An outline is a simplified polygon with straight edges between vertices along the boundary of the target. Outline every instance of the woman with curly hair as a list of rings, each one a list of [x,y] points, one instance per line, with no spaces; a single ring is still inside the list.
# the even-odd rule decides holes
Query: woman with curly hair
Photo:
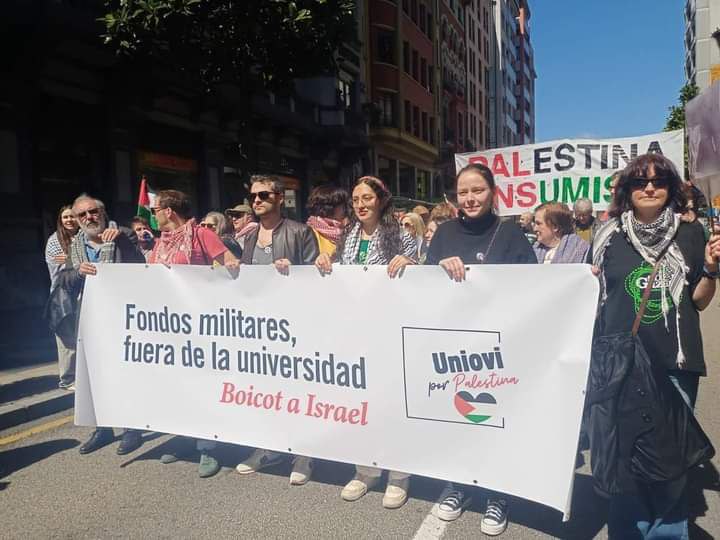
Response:
[[[368,176],[359,178],[352,193],[352,204],[353,212],[343,234],[338,241],[335,259],[342,264],[354,264],[369,265],[373,264],[388,265],[387,272],[390,277],[395,277],[407,264],[415,264],[417,255],[417,247],[415,238],[400,229],[393,214],[394,210],[390,192],[379,178]],[[342,489],[341,496],[345,501],[356,501],[366,494],[368,490],[380,480],[382,471],[376,468],[357,465],[355,477]],[[389,509],[398,508],[406,502],[409,482],[409,474],[389,471],[388,482],[383,501],[383,506]],[[316,260],[316,265],[322,274],[329,274],[332,270],[332,258],[323,252]]]
[[[687,202],[680,176],[672,162],[662,155],[652,153],[635,157],[619,176],[610,213],[611,218],[594,236],[591,258],[600,279],[600,303],[596,335],[607,336],[623,334],[633,328],[653,367],[652,376],[633,381],[630,393],[645,397],[647,387],[660,388],[669,380],[690,409],[694,409],[700,377],[706,375],[699,313],[709,305],[715,293],[719,273],[720,236],[714,234],[707,243],[702,229],[681,220]],[[630,447],[634,449],[636,433],[659,432],[662,426],[674,426],[666,430],[678,430],[677,438],[685,445],[687,425],[677,426],[674,414],[664,417],[644,415],[641,420],[634,420],[635,409],[626,404],[624,409],[618,407],[618,423],[605,422],[591,414],[588,428],[593,452],[593,473],[600,478],[604,469],[616,471],[613,476],[617,486],[609,497],[608,538],[688,538],[687,475],[688,466],[682,453],[676,451],[682,444],[664,444],[652,464],[660,471],[666,466],[675,472],[676,478],[671,480],[649,481],[633,473],[628,459],[601,453],[601,441],[608,439],[619,424],[623,426],[618,444],[621,448],[630,439]],[[610,367],[602,367],[610,374]]]

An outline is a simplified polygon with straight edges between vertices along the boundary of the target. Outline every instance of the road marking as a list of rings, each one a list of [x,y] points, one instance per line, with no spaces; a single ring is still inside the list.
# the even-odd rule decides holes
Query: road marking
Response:
[[[59,418],[39,425],[34,427],[0,439],[0,446],[11,444],[23,439],[64,425],[69,423],[74,419],[73,414],[65,417]]]
[[[427,515],[414,535],[413,540],[436,540],[442,537],[449,522],[444,521],[433,515],[432,507],[430,511]],[[439,498],[437,503],[441,502]]]

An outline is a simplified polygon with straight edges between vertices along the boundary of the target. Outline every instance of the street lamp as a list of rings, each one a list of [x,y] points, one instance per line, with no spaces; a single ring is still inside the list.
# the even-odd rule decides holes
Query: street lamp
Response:
[[[720,46],[720,27],[718,27],[711,35],[711,37],[715,39],[717,42],[719,48]]]

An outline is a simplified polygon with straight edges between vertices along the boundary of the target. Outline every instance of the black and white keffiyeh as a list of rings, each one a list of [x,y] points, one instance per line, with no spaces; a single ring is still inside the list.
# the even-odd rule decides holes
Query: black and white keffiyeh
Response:
[[[89,262],[85,245],[87,241],[87,236],[84,231],[80,230],[72,241],[70,248],[70,256],[73,267],[77,269],[82,262]],[[99,258],[99,262],[114,262],[115,248],[115,242],[106,242],[101,245]]]
[[[341,264],[356,264],[362,234],[360,222],[355,224],[345,238],[344,248],[339,258]],[[366,265],[389,264],[390,260],[382,254],[379,248],[379,226],[371,237],[367,255]],[[415,238],[406,232],[401,230],[401,244],[400,255],[404,255],[415,261],[417,260],[417,246]]]
[[[667,315],[671,308],[667,298],[668,291],[675,307],[678,348],[677,366],[681,368],[686,364],[680,341],[680,313],[679,306],[689,269],[675,239],[681,222],[680,215],[673,212],[672,208],[667,207],[655,221],[649,224],[638,222],[631,210],[623,213],[619,219],[614,219],[605,224],[596,234],[593,243],[593,264],[601,269],[600,281],[601,285],[601,306],[605,301],[607,296],[603,265],[606,250],[616,232],[623,232],[633,247],[649,265],[654,266],[663,252],[657,278],[661,288],[661,306],[666,328],[668,328]]]

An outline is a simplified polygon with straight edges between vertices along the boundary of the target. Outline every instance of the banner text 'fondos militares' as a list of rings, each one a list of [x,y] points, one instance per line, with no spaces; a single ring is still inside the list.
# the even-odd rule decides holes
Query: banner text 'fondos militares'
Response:
[[[568,139],[461,154],[455,154],[456,171],[471,163],[481,163],[492,169],[497,185],[497,204],[500,215],[516,215],[532,210],[544,202],[557,201],[571,205],[577,198],[588,198],[593,202],[594,210],[606,210],[611,198],[609,187],[611,176],[615,171],[622,169],[633,158],[641,154],[653,152],[662,153],[674,163],[682,176],[684,168],[684,142],[683,129],[644,136],[614,139]]]
[[[464,283],[451,282],[441,267],[408,267],[401,278],[389,279],[384,266],[343,266],[323,278],[314,267],[292,267],[289,276],[280,276],[272,266],[242,266],[238,279],[232,281],[225,270],[186,266],[99,264],[98,275],[86,280],[80,324],[75,414],[77,424],[138,428],[394,470],[483,487],[533,500],[564,511],[568,508],[589,360],[598,285],[588,265],[491,265],[473,268]],[[238,463],[247,454],[237,448]]]

